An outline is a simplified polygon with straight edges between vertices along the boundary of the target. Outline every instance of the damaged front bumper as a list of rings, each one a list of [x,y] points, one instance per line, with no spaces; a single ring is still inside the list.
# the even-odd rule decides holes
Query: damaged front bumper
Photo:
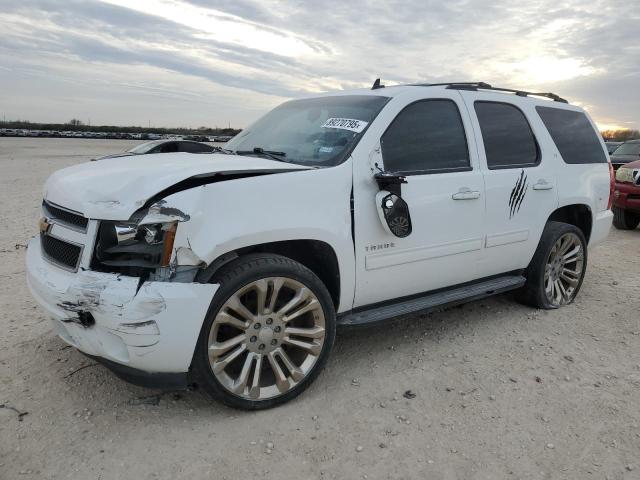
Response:
[[[129,381],[150,386],[149,380],[161,379],[163,374],[178,377],[188,372],[203,322],[218,285],[212,284],[147,281],[139,285],[140,278],[81,269],[77,272],[69,272],[49,263],[41,254],[40,238],[36,237],[29,244],[27,254],[27,282],[34,297],[48,312],[56,332],[63,340],[87,355],[101,361]]]

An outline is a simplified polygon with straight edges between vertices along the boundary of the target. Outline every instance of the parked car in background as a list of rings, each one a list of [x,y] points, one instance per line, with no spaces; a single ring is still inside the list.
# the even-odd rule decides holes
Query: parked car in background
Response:
[[[198,142],[183,140],[155,140],[138,145],[125,152],[103,156],[92,159],[92,161],[136,155],[183,152],[192,153],[211,153],[217,150],[217,147]]]
[[[183,136],[184,140],[196,141],[197,142],[206,142],[210,141],[208,136],[200,135],[189,135],[187,136]]]
[[[613,209],[614,217],[613,223],[616,228],[623,230],[632,230],[638,227],[640,223],[640,159],[624,165],[618,168],[616,172],[616,178]]]
[[[607,147],[608,153],[611,155],[618,147],[624,143],[625,142],[607,141],[605,143]]]
[[[614,170],[616,170],[625,164],[640,159],[640,140],[631,140],[621,144],[611,155],[611,160]]]

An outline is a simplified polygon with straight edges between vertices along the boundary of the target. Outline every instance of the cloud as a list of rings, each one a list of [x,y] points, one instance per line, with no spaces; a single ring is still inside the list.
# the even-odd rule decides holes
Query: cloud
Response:
[[[553,91],[587,107],[598,122],[640,126],[640,7],[637,2],[596,0],[588,3],[576,0],[561,3],[549,0],[512,1],[452,0],[414,0],[378,2],[350,1],[158,0],[27,0],[19,2],[0,0],[0,25],[4,34],[0,47],[0,66],[11,75],[0,74],[0,87],[7,116],[29,116],[36,120],[44,111],[33,107],[41,96],[44,104],[56,97],[82,96],[84,103],[72,102],[57,113],[71,118],[80,106],[100,119],[103,111],[106,122],[119,123],[118,112],[129,118],[139,118],[139,108],[158,111],[158,124],[188,121],[195,114],[191,99],[200,98],[208,110],[198,118],[213,123],[226,119],[245,125],[254,115],[288,98],[328,90],[369,86],[377,76],[390,83],[480,80],[503,86]],[[27,82],[34,90],[27,99],[5,93],[21,91]],[[106,108],[96,95],[109,95],[113,106]],[[154,102],[170,104],[169,114]],[[219,101],[219,109],[208,109]],[[55,77],[55,83],[42,80]]]

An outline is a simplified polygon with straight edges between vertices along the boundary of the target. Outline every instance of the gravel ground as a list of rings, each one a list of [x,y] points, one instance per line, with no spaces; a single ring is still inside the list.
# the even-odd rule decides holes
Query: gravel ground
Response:
[[[556,311],[539,311],[516,304],[507,294],[434,314],[405,317],[383,327],[340,332],[329,365],[307,392],[289,404],[270,411],[248,413],[227,409],[197,392],[160,392],[127,385],[53,336],[45,316],[28,293],[24,276],[25,243],[36,232],[43,180],[54,170],[104,153],[123,150],[134,142],[72,139],[0,139],[0,367],[0,478],[111,479],[243,478],[320,479],[503,479],[639,479],[640,467],[640,229],[629,233],[613,230],[607,242],[591,251],[586,279],[576,303]]]

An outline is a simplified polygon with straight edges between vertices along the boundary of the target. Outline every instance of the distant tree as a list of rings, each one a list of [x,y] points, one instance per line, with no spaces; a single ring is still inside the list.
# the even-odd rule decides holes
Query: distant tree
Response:
[[[82,126],[83,124],[83,122],[81,120],[73,118],[68,123],[69,125],[74,126]]]
[[[640,139],[640,131],[635,129],[614,129],[610,130],[606,130],[601,133],[604,139],[608,141],[625,141],[635,139]]]

